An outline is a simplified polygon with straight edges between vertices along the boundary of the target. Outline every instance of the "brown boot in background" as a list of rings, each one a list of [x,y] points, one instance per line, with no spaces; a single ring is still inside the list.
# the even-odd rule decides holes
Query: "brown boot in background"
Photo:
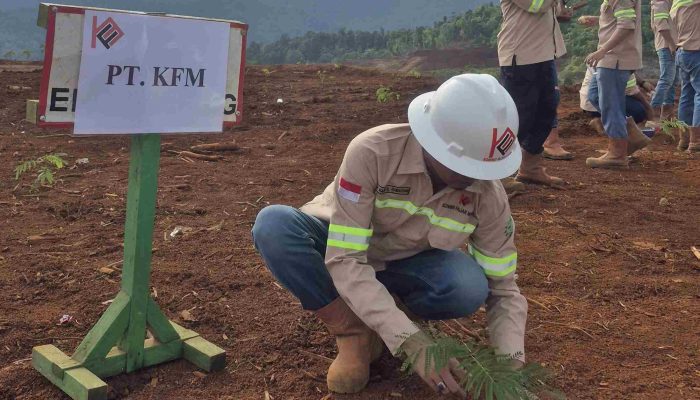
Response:
[[[589,126],[593,129],[594,129],[596,133],[600,134],[604,134],[605,132],[602,122],[601,118],[594,118],[589,122]]]
[[[550,133],[547,139],[543,145],[544,149],[544,157],[549,159],[556,160],[571,160],[575,157],[572,154],[564,149],[559,136],[559,128],[553,128]]]
[[[508,177],[500,180],[507,194],[510,194],[518,192],[522,192],[526,191],[526,186],[522,182],[518,182],[514,177]]]
[[[628,117],[627,120],[628,144],[627,151],[628,151],[627,155],[631,155],[635,152],[646,147],[651,143],[651,139],[645,135],[640,129],[632,117]]]
[[[700,127],[691,127],[689,135],[689,143],[687,151],[689,153],[693,153],[700,152]]]
[[[326,326],[331,334],[335,335],[338,349],[338,354],[328,370],[327,379],[328,389],[333,392],[342,394],[359,392],[365,388],[369,380],[370,370],[370,363],[379,358],[385,346],[379,336],[362,322],[340,297],[323,308],[315,312],[317,316]]]
[[[588,158],[586,161],[586,165],[591,168],[621,169],[625,169],[629,168],[628,153],[628,143],[626,139],[614,139],[608,138],[608,151],[602,156],[598,158]]]
[[[565,184],[564,180],[560,178],[548,175],[544,166],[544,159],[542,154],[532,154],[523,149],[522,152],[523,156],[521,166],[517,176],[515,180],[526,183],[536,184],[550,186],[561,186]]]

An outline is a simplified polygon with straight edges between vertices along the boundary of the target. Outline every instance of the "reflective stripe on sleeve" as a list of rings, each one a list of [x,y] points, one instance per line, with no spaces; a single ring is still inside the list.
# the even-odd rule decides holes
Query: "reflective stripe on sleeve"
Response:
[[[654,19],[657,20],[669,19],[671,14],[663,12],[659,12],[654,14]]]
[[[692,4],[694,0],[675,0],[673,3],[671,10],[672,13],[682,7],[687,6]]]
[[[627,83],[627,89],[629,89],[634,88],[637,84],[636,76],[634,75],[632,75],[630,79]]]
[[[614,17],[618,19],[635,19],[637,15],[635,9],[629,8],[631,9],[625,9],[619,10],[614,13]]]
[[[486,275],[492,277],[504,277],[516,271],[517,264],[517,252],[505,257],[499,258],[489,257],[482,253],[473,246],[469,244],[469,252],[474,257],[477,262],[484,270]]]
[[[327,246],[360,251],[368,250],[370,239],[374,233],[371,229],[358,228],[331,224],[329,227]]]
[[[544,4],[544,0],[532,0],[531,7],[530,5],[529,12],[534,13],[539,12],[543,5]]]
[[[428,218],[429,222],[433,225],[440,227],[447,230],[462,233],[472,234],[477,227],[471,224],[464,224],[449,218],[437,216],[432,209],[425,207],[419,207],[408,201],[389,199],[375,199],[375,207],[382,209],[390,208],[402,210],[411,215],[422,215]]]

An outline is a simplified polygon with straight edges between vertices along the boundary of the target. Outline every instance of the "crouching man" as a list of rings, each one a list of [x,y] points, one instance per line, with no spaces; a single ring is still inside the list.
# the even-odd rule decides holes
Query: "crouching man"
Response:
[[[380,356],[385,344],[394,355],[401,351],[420,360],[431,341],[397,305],[425,320],[443,320],[468,316],[486,304],[491,343],[500,353],[511,355],[516,368],[524,363],[524,336],[528,305],[515,282],[517,255],[514,243],[514,225],[506,194],[499,180],[518,170],[522,155],[517,139],[518,117],[516,106],[506,90],[492,76],[467,74],[451,78],[436,91],[418,96],[408,109],[409,124],[383,125],[360,134],[350,143],[336,178],[321,195],[299,209],[277,205],[265,208],[258,216],[252,231],[255,245],[275,278],[300,300],[305,310],[314,311],[336,338],[339,353],[326,374],[329,390],[340,393],[360,392],[369,380],[369,364]],[[430,387],[443,394],[464,394],[458,384],[459,370],[427,371],[423,362],[416,362],[415,371]],[[467,242],[468,253],[459,250]]]

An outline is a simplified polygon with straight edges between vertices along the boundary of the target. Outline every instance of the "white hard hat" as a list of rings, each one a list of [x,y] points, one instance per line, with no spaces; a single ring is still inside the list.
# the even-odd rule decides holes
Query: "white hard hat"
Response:
[[[517,171],[521,164],[522,156],[517,138],[519,120],[516,105],[508,93],[493,76],[481,74],[463,74],[450,79],[440,86],[437,91],[424,94],[412,101],[408,111],[409,123],[414,135],[422,147],[435,159],[449,169],[462,175],[481,180],[493,180],[505,178]]]

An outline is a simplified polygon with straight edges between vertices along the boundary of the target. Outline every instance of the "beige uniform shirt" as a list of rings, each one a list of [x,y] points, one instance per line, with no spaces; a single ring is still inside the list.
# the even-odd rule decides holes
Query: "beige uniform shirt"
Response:
[[[514,243],[514,226],[506,193],[499,181],[479,181],[466,190],[446,188],[435,194],[424,161],[422,148],[412,134],[408,124],[379,126],[362,133],[351,142],[335,180],[322,194],[300,209],[304,212],[330,222],[325,264],[340,295],[361,319],[380,335],[394,355],[407,337],[419,330],[397,306],[388,291],[375,277],[375,271],[383,269],[387,261],[404,259],[430,249],[454,250],[469,242],[472,255],[485,271],[491,291],[487,301],[487,317],[492,345],[501,352],[524,360],[524,336],[528,305],[516,283],[517,252]]]
[[[679,35],[678,47],[688,51],[700,51],[700,0],[674,0],[671,10],[671,17],[678,29],[678,37]]]
[[[671,20],[670,13],[671,10],[672,0],[651,0],[651,24],[655,37],[655,49],[660,50],[666,48],[670,48],[669,44],[660,32],[668,31],[676,44],[678,40],[678,35],[677,28]]]
[[[615,48],[607,53],[605,57],[598,63],[598,67],[613,69],[628,70],[637,70],[642,68],[642,25],[641,0],[604,0],[601,6],[599,24],[599,44],[598,49],[602,48],[612,37],[617,29],[624,29],[635,30],[633,34]]]
[[[503,21],[501,29],[498,35],[499,66],[526,65],[549,61],[559,58],[566,54],[566,49],[559,23],[556,18],[556,8],[559,0],[501,0],[501,7],[503,15]]]

